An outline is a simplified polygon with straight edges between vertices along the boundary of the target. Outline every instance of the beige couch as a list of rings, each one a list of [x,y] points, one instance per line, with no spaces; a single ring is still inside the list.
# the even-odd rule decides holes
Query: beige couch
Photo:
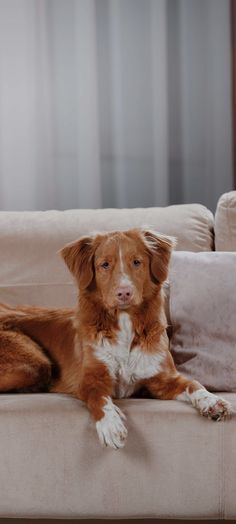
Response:
[[[127,415],[129,435],[127,446],[121,451],[100,448],[93,424],[82,402],[64,395],[51,394],[13,395],[2,394],[0,400],[0,445],[1,449],[0,490],[0,517],[65,518],[133,518],[236,519],[236,417],[224,423],[214,423],[202,417],[189,405],[176,401],[161,401],[146,399],[130,399],[117,402]],[[177,249],[194,251],[223,250],[236,251],[236,191],[222,196],[217,208],[215,219],[209,210],[198,204],[146,209],[118,210],[28,212],[24,213],[0,212],[0,300],[13,304],[26,303],[54,306],[70,306],[76,303],[76,290],[69,274],[57,252],[65,243],[93,230],[121,229],[146,224],[178,238]],[[236,406],[236,393],[224,395]]]

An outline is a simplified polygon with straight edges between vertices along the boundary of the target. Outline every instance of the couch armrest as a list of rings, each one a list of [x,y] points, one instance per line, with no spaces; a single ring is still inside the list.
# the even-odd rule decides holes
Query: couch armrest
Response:
[[[215,217],[215,249],[218,251],[236,251],[236,191],[232,191],[222,195],[219,200],[217,205]]]

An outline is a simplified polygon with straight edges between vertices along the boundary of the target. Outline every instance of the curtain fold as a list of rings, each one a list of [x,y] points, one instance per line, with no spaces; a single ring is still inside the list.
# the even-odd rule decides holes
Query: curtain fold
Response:
[[[5,210],[154,206],[199,201],[214,210],[218,198],[222,192],[232,189],[232,147],[230,21],[230,0],[114,0],[0,0],[0,209]]]

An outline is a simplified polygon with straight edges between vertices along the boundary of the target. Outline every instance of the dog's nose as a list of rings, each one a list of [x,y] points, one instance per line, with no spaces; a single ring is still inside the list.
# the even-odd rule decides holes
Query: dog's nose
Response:
[[[132,297],[133,293],[132,287],[127,285],[123,286],[119,286],[116,290],[116,296],[119,302],[124,303],[125,303],[129,302]]]

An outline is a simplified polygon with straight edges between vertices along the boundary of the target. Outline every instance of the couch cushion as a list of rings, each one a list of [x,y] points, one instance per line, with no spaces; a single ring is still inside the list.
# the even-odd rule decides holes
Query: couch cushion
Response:
[[[171,343],[171,348],[178,370],[190,377],[198,380],[210,390],[236,391],[236,324],[235,320],[236,304],[236,281],[235,277],[236,261],[236,253],[222,253],[218,252],[206,253],[192,253],[182,252],[173,254],[170,275],[170,315],[173,332]]]
[[[14,304],[25,303],[60,307],[73,306],[76,300],[76,291],[68,270],[57,252],[61,248],[67,243],[93,231],[108,231],[114,229],[125,229],[145,225],[150,226],[164,233],[176,236],[178,240],[177,249],[183,249],[195,251],[212,250],[213,238],[213,218],[211,212],[201,205],[191,204],[192,205],[174,206],[163,208],[135,209],[78,210],[35,212],[0,212],[0,300]]]
[[[236,449],[235,444],[236,418],[225,422],[216,423],[200,416],[192,406],[180,401],[139,400],[135,399],[122,400],[117,403],[127,416],[128,438],[126,446],[123,450],[101,449],[94,425],[85,406],[79,401],[64,395],[49,394],[21,395],[8,395],[2,394],[0,400],[1,423],[0,428],[1,459],[0,490],[0,517],[57,518],[144,518],[211,519],[236,517],[235,491],[236,487]],[[236,395],[225,395],[236,407]]]
[[[215,218],[215,249],[219,251],[236,251],[236,191],[231,191],[231,192],[223,194],[218,201]]]

